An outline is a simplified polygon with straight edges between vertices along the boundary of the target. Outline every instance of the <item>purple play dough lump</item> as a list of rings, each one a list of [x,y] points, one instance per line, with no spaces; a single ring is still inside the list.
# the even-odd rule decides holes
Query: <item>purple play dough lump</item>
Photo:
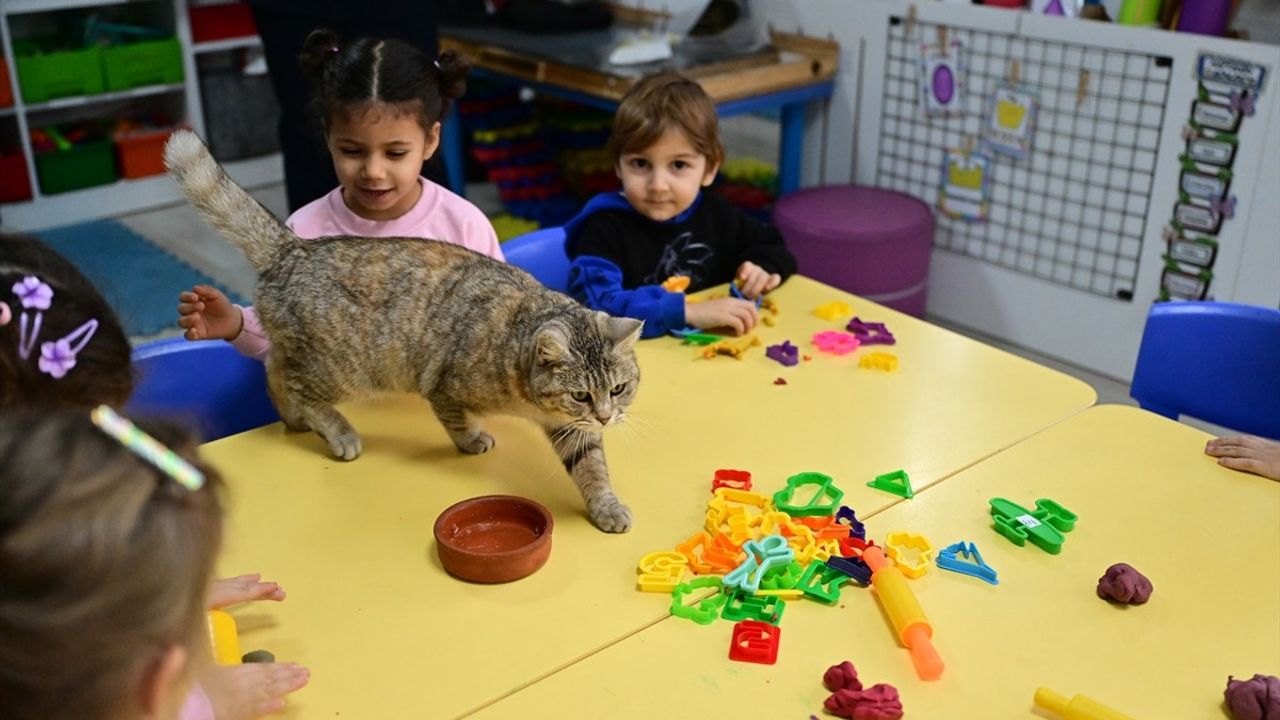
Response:
[[[1114,603],[1138,605],[1147,602],[1153,591],[1153,587],[1150,581],[1138,571],[1128,564],[1118,563],[1109,567],[1098,582],[1097,593],[1099,597]]]
[[[876,684],[864,690],[841,689],[832,694],[824,703],[825,709],[830,713],[853,720],[897,720],[904,715],[897,689],[887,684]]]
[[[827,690],[834,692],[841,690],[862,690],[863,686],[859,680],[855,666],[851,662],[846,660],[839,664],[831,666],[824,674],[823,683]]]
[[[1233,720],[1280,720],[1280,678],[1255,674],[1251,680],[1236,680],[1230,676],[1224,693],[1225,703]]]

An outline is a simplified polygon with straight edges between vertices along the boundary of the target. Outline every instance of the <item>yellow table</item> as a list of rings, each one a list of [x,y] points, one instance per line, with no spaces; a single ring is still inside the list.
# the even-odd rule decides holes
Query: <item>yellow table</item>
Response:
[[[777,327],[760,329],[766,344],[790,338],[814,359],[785,369],[754,348],[746,359],[695,360],[696,349],[668,338],[642,342],[639,351],[643,374],[633,427],[610,430],[606,445],[617,493],[634,511],[636,527],[627,535],[607,536],[588,524],[580,497],[539,431],[517,418],[491,420],[496,449],[480,457],[459,455],[422,399],[405,396],[343,408],[364,439],[364,455],[350,464],[331,460],[314,434],[287,434],[279,424],[209,444],[205,454],[225,471],[232,492],[222,573],[260,571],[284,584],[290,596],[283,604],[258,604],[237,610],[245,649],[264,648],[313,668],[313,681],[293,702],[292,717],[412,718],[457,716],[531,683],[667,616],[663,598],[634,591],[634,564],[649,551],[673,548],[701,525],[713,469],[732,466],[754,471],[758,486],[772,492],[796,471],[815,470],[830,474],[846,491],[845,502],[864,514],[891,506],[898,498],[864,486],[874,475],[905,467],[918,491],[1093,404],[1093,389],[1072,378],[804,278],[795,278],[772,295],[782,309]],[[526,580],[503,586],[475,586],[447,577],[436,560],[431,529],[438,512],[455,501],[492,492],[529,496],[550,508],[557,522],[548,566]],[[886,322],[896,336],[900,370],[892,375],[857,368],[856,355],[839,358],[814,353],[806,341],[814,332],[841,326],[810,315],[809,310],[832,299],[849,303],[864,320]]]
[[[935,628],[934,642],[948,666],[940,681],[917,680],[906,651],[897,646],[870,590],[846,589],[837,608],[797,600],[783,612],[779,660],[774,667],[727,660],[731,623],[721,620],[706,628],[672,617],[473,715],[477,719],[561,717],[570,697],[579,717],[652,718],[661,706],[666,717],[802,718],[822,713],[824,669],[844,659],[853,660],[865,685],[884,681],[897,686],[908,718],[1036,718],[1030,703],[1036,686],[1088,695],[1138,719],[1225,718],[1220,708],[1227,675],[1280,674],[1280,483],[1222,468],[1202,453],[1207,434],[1131,407],[1103,406],[1090,409],[957,475],[914,500],[873,516],[867,524],[874,537],[899,528],[924,533],[939,547],[964,538],[977,544],[986,561],[999,572],[999,587],[934,568],[911,585]],[[987,501],[999,495],[1031,506],[1036,498],[1051,497],[1081,516],[1058,556],[1031,546],[1017,547],[990,529]],[[1095,596],[1096,582],[1107,566],[1126,561],[1153,579],[1154,595],[1144,606],[1116,607]]]

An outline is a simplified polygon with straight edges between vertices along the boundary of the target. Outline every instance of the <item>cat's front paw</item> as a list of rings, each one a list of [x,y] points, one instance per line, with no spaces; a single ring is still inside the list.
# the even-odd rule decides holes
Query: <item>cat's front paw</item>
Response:
[[[615,499],[610,503],[594,508],[590,514],[592,522],[602,531],[612,533],[621,533],[628,532],[631,528],[633,520],[631,510],[619,501]]]
[[[491,435],[484,431],[478,431],[475,435],[465,439],[455,438],[455,444],[462,452],[470,454],[481,454],[486,452],[494,446],[495,440]]]
[[[326,438],[333,456],[339,459],[350,461],[358,457],[362,451],[362,443],[358,434],[353,430],[348,430],[337,435],[333,438]]]

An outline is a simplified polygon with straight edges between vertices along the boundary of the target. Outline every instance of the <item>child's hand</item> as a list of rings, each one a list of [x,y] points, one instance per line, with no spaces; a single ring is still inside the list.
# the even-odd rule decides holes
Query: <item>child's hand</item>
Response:
[[[1233,436],[1211,439],[1206,445],[1205,454],[1219,458],[1218,463],[1225,467],[1252,473],[1274,480],[1280,481],[1280,442],[1253,436]]]
[[[247,663],[238,665],[210,665],[200,673],[199,682],[214,708],[214,715],[217,720],[252,720],[283,711],[285,707],[285,696],[305,686],[309,681],[309,670],[295,663]]]
[[[758,314],[755,305],[750,301],[734,298],[719,298],[693,303],[687,303],[685,310],[686,323],[697,328],[704,329],[726,327],[732,330],[735,335],[741,335],[751,330],[758,323]]]
[[[189,340],[205,340],[216,339],[231,340],[238,336],[243,326],[243,317],[241,311],[222,292],[210,286],[198,285],[190,291],[180,293],[178,310],[180,317],[177,324],[186,330],[185,337]]]
[[[759,266],[749,261],[745,261],[739,267],[736,274],[739,289],[745,297],[752,300],[779,286],[781,282],[781,276],[776,273],[769,273]]]
[[[286,596],[285,590],[276,582],[262,582],[259,572],[230,578],[214,579],[211,583],[207,605],[209,609],[219,609],[236,604],[260,600],[283,601]]]

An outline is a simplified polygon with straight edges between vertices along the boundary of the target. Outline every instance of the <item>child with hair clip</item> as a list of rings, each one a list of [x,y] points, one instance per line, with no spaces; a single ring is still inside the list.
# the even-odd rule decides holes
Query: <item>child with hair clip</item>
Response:
[[[70,262],[35,238],[0,234],[0,415],[6,418],[19,411],[50,411],[70,409],[85,412],[98,405],[123,406],[133,389],[130,343],[111,308],[99,292]],[[293,664],[253,664],[240,666],[204,667],[199,677],[202,690],[194,694],[197,701],[211,704],[217,718],[224,720],[259,717],[282,708],[285,695],[307,684],[307,670]],[[205,602],[210,609],[256,600],[283,600],[286,592],[275,582],[262,582],[258,574],[212,581]],[[0,471],[6,493],[18,476]],[[7,577],[0,567],[0,588],[9,586]]]
[[[459,196],[421,176],[423,164],[438,149],[441,136],[441,120],[450,101],[462,96],[469,64],[457,54],[448,51],[434,62],[413,46],[399,40],[362,38],[345,44],[330,30],[316,30],[306,39],[300,61],[313,86],[315,115],[319,118],[341,186],[292,214],[285,223],[297,236],[309,239],[338,235],[365,237],[420,237],[450,242],[502,261],[503,257],[492,225],[479,209]],[[244,354],[262,360],[271,348],[253,309],[235,305],[221,292],[203,284],[179,295],[179,324],[188,340],[225,339]]]
[[[700,328],[726,327],[739,334],[750,331],[759,320],[754,300],[778,286],[796,270],[796,263],[776,228],[746,216],[718,194],[702,191],[711,185],[724,158],[714,104],[699,84],[676,73],[663,73],[642,79],[626,94],[616,114],[608,147],[623,187],[622,193],[604,193],[591,199],[580,214],[566,224],[566,251],[571,260],[569,293],[590,308],[645,321],[642,337],[652,337],[689,326]],[[689,292],[732,281],[743,296],[689,302],[683,293],[667,291],[661,283],[677,275],[687,278]]]
[[[9,409],[0,418],[0,616],[0,706],[6,719],[101,720],[178,717],[197,669],[209,659],[205,620],[206,597],[223,527],[218,475],[195,458],[193,439],[171,426],[148,426],[145,433],[103,405],[94,411]]]

